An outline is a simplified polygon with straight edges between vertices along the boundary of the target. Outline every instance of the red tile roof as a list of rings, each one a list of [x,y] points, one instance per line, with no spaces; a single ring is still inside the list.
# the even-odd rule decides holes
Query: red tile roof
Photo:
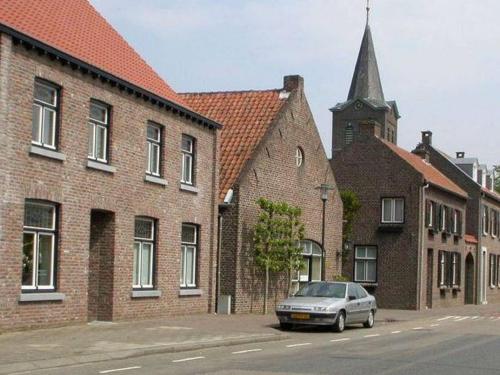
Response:
[[[464,235],[465,242],[470,243],[477,244],[478,242],[477,238],[473,235],[468,234]]]
[[[500,193],[499,195],[496,191],[492,191],[483,187],[482,188],[481,190],[486,194],[487,194],[494,199],[500,202]]]
[[[175,103],[185,106],[184,102],[170,87],[140,56],[121,36],[92,6],[87,0],[0,0],[0,23],[60,51],[134,85]]]
[[[467,193],[443,174],[437,169],[417,155],[407,151],[385,140],[381,140],[383,143],[420,173],[422,174],[426,181],[436,186],[463,197],[468,197]]]
[[[280,99],[280,90],[275,90],[203,93],[192,93],[180,94],[192,109],[222,124],[223,128],[221,132],[220,168],[220,200],[223,200],[225,195],[235,182],[241,172],[245,162],[251,158],[253,152],[263,137],[270,125],[276,117],[286,99]]]

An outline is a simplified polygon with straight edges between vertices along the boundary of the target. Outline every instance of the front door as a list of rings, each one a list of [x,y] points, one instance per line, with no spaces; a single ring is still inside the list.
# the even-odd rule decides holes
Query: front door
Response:
[[[427,277],[426,304],[427,308],[432,308],[432,304],[433,280],[433,249],[428,249],[427,262]]]
[[[466,257],[465,268],[465,304],[474,304],[474,260],[473,256],[470,252]]]

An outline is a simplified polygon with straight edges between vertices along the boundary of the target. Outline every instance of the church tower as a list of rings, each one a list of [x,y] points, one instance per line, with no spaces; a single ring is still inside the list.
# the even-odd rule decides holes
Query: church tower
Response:
[[[400,117],[395,101],[386,101],[384,97],[369,21],[369,6],[367,6],[367,21],[353,76],[346,102],[339,103],[330,109],[332,113],[332,157],[351,143],[368,136],[377,136],[395,144],[397,143],[397,122]]]

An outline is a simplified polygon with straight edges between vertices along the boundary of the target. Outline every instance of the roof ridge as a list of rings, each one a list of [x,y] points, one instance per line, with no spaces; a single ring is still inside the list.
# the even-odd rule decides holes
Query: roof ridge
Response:
[[[283,88],[276,88],[272,89],[264,89],[260,90],[256,89],[240,90],[233,90],[223,91],[225,90],[217,91],[195,92],[179,92],[176,94],[181,95],[200,95],[221,94],[228,94],[249,93],[255,93],[276,92],[282,91],[285,89]]]

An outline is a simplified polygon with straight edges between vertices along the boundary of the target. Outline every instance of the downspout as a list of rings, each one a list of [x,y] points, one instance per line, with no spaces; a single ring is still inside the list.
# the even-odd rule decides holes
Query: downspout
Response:
[[[420,188],[419,193],[420,197],[419,223],[418,252],[419,250],[417,265],[417,310],[421,310],[423,296],[421,294],[423,288],[422,284],[424,281],[422,277],[423,261],[425,254],[425,213],[426,206],[425,202],[426,196],[425,190],[430,186],[424,178],[424,181]]]
[[[483,273],[482,264],[485,263],[484,267],[486,271],[486,259],[482,259],[483,254],[482,249],[482,243],[483,223],[482,218],[483,202],[484,193],[480,193],[478,203],[479,204],[478,211],[478,227],[477,240],[478,240],[476,261],[477,267],[477,274],[476,279],[477,285],[476,292],[477,290],[476,301],[479,306],[485,302],[481,299],[484,292],[485,300],[486,302],[486,288],[483,289],[484,285],[483,281],[485,276]]]
[[[217,244],[216,267],[216,291],[215,310],[216,314],[218,312],[220,292],[221,286],[221,269],[220,265],[221,255],[221,246],[222,230],[223,218],[221,213],[221,209],[219,208],[218,218],[217,239]]]

